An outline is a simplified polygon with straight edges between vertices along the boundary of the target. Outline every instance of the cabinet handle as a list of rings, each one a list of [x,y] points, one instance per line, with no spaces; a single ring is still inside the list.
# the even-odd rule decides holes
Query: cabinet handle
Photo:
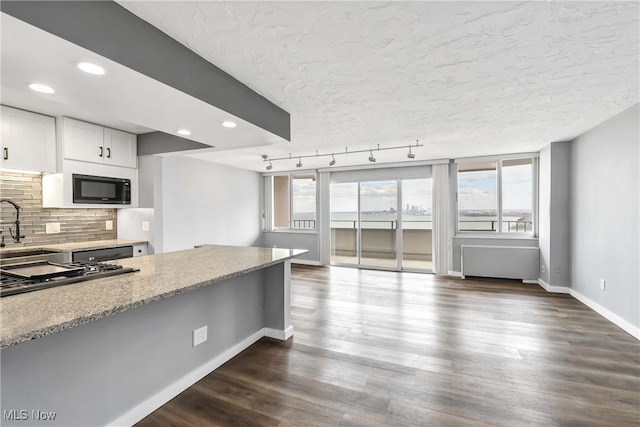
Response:
[[[111,149],[109,148],[107,148],[107,158],[111,158]]]
[[[9,156],[8,155],[8,149],[9,148],[5,147],[3,149],[3,156],[4,160],[8,160]]]
[[[100,151],[99,157],[103,157],[103,147],[101,147],[103,146],[99,147]]]

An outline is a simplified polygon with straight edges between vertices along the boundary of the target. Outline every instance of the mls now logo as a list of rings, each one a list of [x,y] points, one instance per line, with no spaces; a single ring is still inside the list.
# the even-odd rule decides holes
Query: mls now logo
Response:
[[[21,410],[13,409],[11,410],[3,410],[3,418],[8,421],[11,420],[22,421],[27,420],[48,421],[53,421],[56,417],[56,412],[35,410],[30,411],[23,409]]]

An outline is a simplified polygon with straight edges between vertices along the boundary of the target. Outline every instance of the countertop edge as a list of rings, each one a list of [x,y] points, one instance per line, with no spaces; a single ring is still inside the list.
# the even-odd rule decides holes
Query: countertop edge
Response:
[[[27,251],[35,249],[42,249],[54,252],[61,253],[99,249],[103,249],[148,244],[149,242],[145,240],[115,239],[111,239],[109,240],[78,242],[55,243],[49,244],[39,244],[27,246],[3,248],[0,252],[5,253],[11,253]],[[75,248],[65,248],[65,246],[71,246],[73,245],[79,245]]]
[[[116,314],[120,313],[157,301],[178,295],[242,275],[250,273],[289,260],[303,254],[295,254],[282,257],[279,259],[224,275],[202,282],[198,283],[148,298],[139,300],[135,302],[97,313],[87,316],[82,316],[72,320],[45,328],[32,331],[28,333],[14,337],[9,342],[0,337],[0,349],[8,348],[18,344],[39,338],[59,332]]]

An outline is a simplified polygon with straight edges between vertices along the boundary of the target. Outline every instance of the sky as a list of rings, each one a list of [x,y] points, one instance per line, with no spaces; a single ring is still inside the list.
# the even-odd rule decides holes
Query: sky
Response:
[[[397,206],[397,190],[396,181],[383,181],[379,182],[365,182],[361,183],[361,191],[362,195],[361,208],[364,211],[380,211],[389,210],[392,206],[395,210]],[[406,208],[406,204],[420,206],[426,209],[431,209],[432,193],[431,179],[426,179],[422,180],[402,180],[403,186],[402,209]],[[358,201],[357,183],[333,183],[331,186],[331,212],[357,212]]]
[[[316,206],[316,181],[312,179],[292,179],[293,203],[293,213],[302,213],[315,212]]]
[[[480,171],[460,173],[458,177],[458,201],[460,210],[496,210],[497,203],[496,184],[497,171],[492,171]],[[517,166],[502,167],[503,190],[503,210],[531,210],[532,201],[531,176],[531,165],[521,165]]]
[[[497,205],[496,196],[496,171],[488,171],[466,172],[459,175],[458,185],[459,197],[459,209],[464,210],[495,210]],[[503,167],[503,209],[508,210],[531,210],[531,165]],[[397,196],[396,181],[382,181],[378,182],[362,182],[361,186],[363,211],[384,211],[397,206]],[[402,210],[408,204],[430,209],[432,204],[432,179],[422,180],[402,180],[403,191]],[[331,183],[331,212],[356,212],[358,204],[357,183]],[[315,212],[316,181],[311,179],[293,179],[293,211],[297,213]]]

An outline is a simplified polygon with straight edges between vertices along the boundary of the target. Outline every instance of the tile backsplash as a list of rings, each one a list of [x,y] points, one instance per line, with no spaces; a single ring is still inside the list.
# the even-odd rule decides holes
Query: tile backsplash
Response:
[[[74,242],[113,239],[117,238],[117,214],[116,209],[71,209],[42,208],[42,175],[36,175],[2,171],[0,175],[0,198],[9,198],[20,206],[20,222],[21,234],[26,237],[19,243],[14,243],[10,235],[9,228],[15,233],[15,208],[7,203],[0,203],[0,228],[5,239],[5,248]],[[60,233],[54,234],[46,234],[46,223],[60,223]],[[113,221],[113,230],[106,230],[106,221]]]

